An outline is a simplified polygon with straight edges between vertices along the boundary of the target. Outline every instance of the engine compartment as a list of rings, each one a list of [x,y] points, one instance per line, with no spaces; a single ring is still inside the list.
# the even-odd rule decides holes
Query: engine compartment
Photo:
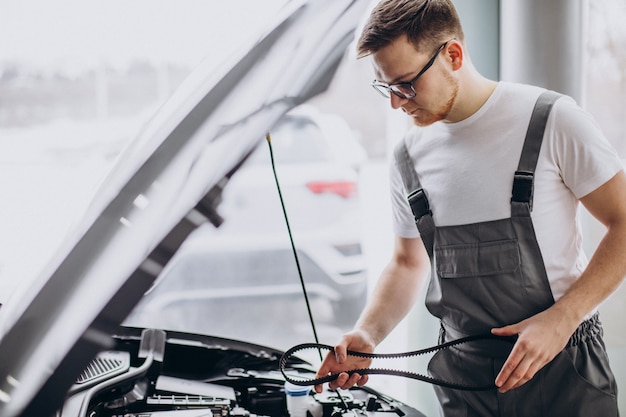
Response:
[[[191,334],[129,328],[115,338],[115,348],[100,353],[79,376],[69,392],[62,409],[58,411],[57,417],[253,417],[259,416],[289,417],[284,386],[284,379],[277,366],[282,352],[242,342]],[[318,394],[311,390],[307,397],[307,417],[345,417],[349,416],[422,417],[422,412],[367,387],[356,387],[349,390],[334,391],[328,390]],[[314,373],[307,362],[296,358],[288,364],[290,372],[309,374]]]

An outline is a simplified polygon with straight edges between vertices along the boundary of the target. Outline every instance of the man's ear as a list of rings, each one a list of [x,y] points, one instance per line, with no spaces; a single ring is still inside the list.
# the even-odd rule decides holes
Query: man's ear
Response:
[[[464,49],[462,44],[456,40],[451,40],[446,48],[446,56],[448,60],[452,65],[452,69],[456,71],[462,67],[464,58]]]

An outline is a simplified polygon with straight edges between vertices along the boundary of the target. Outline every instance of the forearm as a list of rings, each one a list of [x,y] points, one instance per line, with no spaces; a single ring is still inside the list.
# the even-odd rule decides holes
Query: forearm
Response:
[[[575,284],[557,301],[554,308],[562,313],[573,321],[579,323],[613,293],[623,281],[626,274],[626,222],[620,222],[610,226],[607,232],[592,257],[587,267]]]
[[[402,256],[395,256],[383,271],[376,286],[371,298],[356,324],[355,329],[366,332],[377,346],[406,315],[411,309],[415,303],[420,290],[428,276],[430,265],[429,259],[420,241],[420,246],[413,249],[420,254],[412,256],[409,260]]]

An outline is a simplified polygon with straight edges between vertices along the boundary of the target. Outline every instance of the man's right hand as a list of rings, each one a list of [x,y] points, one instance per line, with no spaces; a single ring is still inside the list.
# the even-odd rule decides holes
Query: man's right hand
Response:
[[[334,347],[334,352],[329,352],[324,359],[315,377],[318,378],[332,374],[340,373],[339,377],[329,383],[329,389],[348,389],[355,385],[361,386],[367,383],[368,379],[368,375],[361,375],[357,373],[350,375],[344,371],[367,368],[371,365],[371,359],[347,355],[347,350],[369,353],[374,353],[375,344],[372,339],[365,331],[359,330],[355,330],[346,333]],[[324,387],[320,384],[313,387],[317,393],[321,393]]]

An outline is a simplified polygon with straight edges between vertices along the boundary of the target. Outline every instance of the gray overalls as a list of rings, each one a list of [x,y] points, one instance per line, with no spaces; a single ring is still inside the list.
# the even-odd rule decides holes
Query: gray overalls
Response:
[[[440,343],[474,334],[489,333],[492,328],[517,323],[550,307],[554,301],[530,216],[532,208],[533,178],[547,119],[553,104],[560,96],[547,90],[539,97],[532,115],[513,184],[510,218],[464,225],[439,227],[434,224],[426,193],[422,188],[404,141],[396,148],[396,160],[420,234],[431,259],[432,273],[426,297],[426,306],[441,322]],[[609,366],[602,338],[602,329],[597,314],[581,324],[563,351],[528,382],[519,388],[500,394],[497,390],[478,392],[462,391],[435,387],[445,416],[554,417],[563,416],[608,417],[618,416],[616,383]],[[429,363],[429,372],[440,379],[474,385],[487,385],[494,382],[512,347],[506,343],[489,344],[485,343],[440,351]]]

